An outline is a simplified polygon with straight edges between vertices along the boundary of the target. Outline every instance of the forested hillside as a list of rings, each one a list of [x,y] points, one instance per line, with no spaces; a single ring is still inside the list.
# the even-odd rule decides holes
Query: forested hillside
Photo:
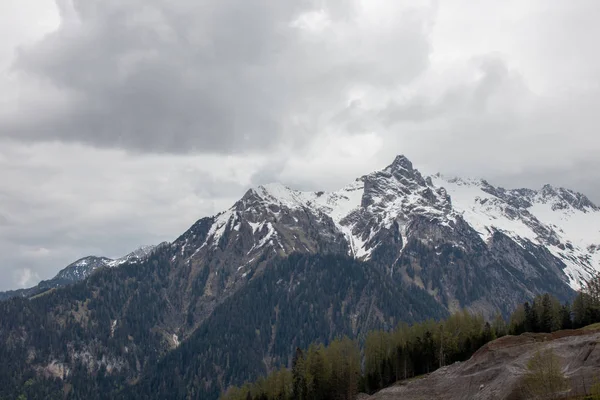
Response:
[[[184,343],[158,363],[127,396],[146,398],[153,396],[164,397],[175,392],[184,398],[188,392],[200,398],[214,398],[228,386],[224,382],[242,382],[262,376],[273,369],[290,364],[296,348],[306,348],[313,341],[327,343],[341,335],[364,339],[368,330],[376,328],[390,329],[400,321],[420,321],[426,315],[445,316],[446,312],[423,291],[415,287],[398,288],[373,268],[365,268],[365,264],[346,257],[293,255],[269,267],[263,275],[254,280],[238,294],[221,305],[205,323]],[[174,375],[167,372],[175,370],[180,372]],[[206,377],[219,377],[210,382]]]
[[[117,269],[100,270],[85,281],[65,288],[50,291],[30,300],[16,298],[0,303],[0,360],[0,398],[13,399],[22,394],[31,399],[54,398],[107,398],[110,391],[132,382],[147,365],[153,365],[170,347],[164,330],[168,325],[169,313],[174,309],[165,299],[167,265],[164,252],[154,255],[142,265],[124,265]]]
[[[483,317],[463,311],[440,321],[430,320],[412,325],[401,324],[391,331],[376,330],[369,333],[364,342],[346,337],[334,340],[328,347],[318,343],[311,344],[306,352],[298,348],[290,368],[283,368],[244,386],[230,388],[220,399],[225,400],[284,400],[333,399],[354,400],[359,392],[373,393],[398,381],[430,373],[444,366],[469,359],[475,352],[488,342],[508,334],[515,335],[527,332],[538,333],[548,333],[560,330],[583,327],[600,320],[600,303],[599,278],[595,278],[584,292],[579,293],[572,308],[569,304],[561,304],[555,297],[545,294],[519,306],[511,316],[509,325],[499,313],[492,321],[485,321]]]
[[[296,347],[306,347],[313,341],[328,342],[338,336],[364,337],[369,329],[394,327],[399,321],[420,321],[426,316],[443,317],[448,313],[418,287],[396,287],[374,268],[367,267],[365,263],[343,256],[295,255],[275,261],[236,295],[227,299],[181,344],[176,343],[172,333],[176,324],[187,324],[188,316],[170,302],[166,263],[169,254],[163,251],[155,254],[146,263],[99,271],[82,283],[48,293],[32,300],[16,299],[0,303],[0,340],[7,345],[0,347],[0,355],[5,361],[0,368],[0,395],[10,399],[24,393],[31,398],[66,394],[68,398],[104,399],[117,397],[161,398],[173,393],[174,387],[183,398],[187,392],[205,399],[216,398],[229,384],[254,379],[282,365],[289,365]]]

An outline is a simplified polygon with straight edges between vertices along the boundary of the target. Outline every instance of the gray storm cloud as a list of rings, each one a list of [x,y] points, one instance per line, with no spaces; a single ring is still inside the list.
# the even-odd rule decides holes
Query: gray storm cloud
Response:
[[[0,122],[0,133],[23,140],[42,141],[60,140],[144,152],[213,152],[226,153],[270,150],[282,143],[302,144],[329,121],[327,116],[344,107],[350,90],[361,85],[392,90],[399,84],[410,82],[427,67],[430,48],[428,36],[433,8],[427,6],[416,9],[392,6],[393,23],[381,24],[361,20],[361,2],[236,0],[219,1],[157,0],[152,2],[136,0],[112,1],[71,0],[59,2],[62,19],[59,28],[32,46],[22,48],[14,66],[17,71],[51,86],[57,99],[50,97],[48,101],[60,104],[40,111],[27,107],[27,98],[19,111]]]

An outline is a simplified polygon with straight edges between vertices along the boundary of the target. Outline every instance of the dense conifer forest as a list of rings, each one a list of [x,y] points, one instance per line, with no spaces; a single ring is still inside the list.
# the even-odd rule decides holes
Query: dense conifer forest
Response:
[[[265,375],[273,368],[290,363],[295,347],[306,348],[314,341],[329,343],[339,335],[363,338],[371,328],[389,329],[401,321],[417,322],[430,315],[441,319],[448,313],[420,288],[397,286],[375,268],[365,268],[365,264],[347,257],[297,254],[275,260],[235,296],[230,297],[217,307],[207,319],[175,348],[169,344],[163,330],[177,323],[194,323],[193,318],[181,318],[177,313],[180,306],[169,302],[169,263],[170,253],[161,250],[140,265],[124,265],[119,268],[100,270],[85,281],[29,299],[16,298],[0,303],[0,399],[14,399],[22,395],[29,399],[48,399],[167,398],[174,394],[183,399],[189,392],[201,399],[216,399],[230,382],[239,383]],[[195,279],[193,293],[202,292],[207,277],[202,270]],[[31,365],[43,365],[35,370]]]
[[[518,307],[509,318],[509,323],[499,314],[491,321],[485,321],[483,317],[464,311],[456,313],[441,321],[430,320],[412,325],[402,323],[391,331],[376,330],[369,333],[364,341],[361,353],[359,342],[345,337],[334,340],[327,346],[320,344],[312,344],[305,350],[298,348],[290,368],[282,368],[252,383],[248,383],[240,387],[233,387],[221,396],[221,400],[284,400],[335,399],[346,400],[355,399],[358,392],[373,393],[396,382],[432,372],[443,366],[467,360],[480,348],[490,341],[508,334],[517,335],[527,332],[543,332],[548,333],[563,329],[580,328],[600,321],[600,278],[596,277],[589,282],[587,288],[578,293],[572,305],[562,304],[554,297],[548,294],[538,296],[531,302],[526,302]]]

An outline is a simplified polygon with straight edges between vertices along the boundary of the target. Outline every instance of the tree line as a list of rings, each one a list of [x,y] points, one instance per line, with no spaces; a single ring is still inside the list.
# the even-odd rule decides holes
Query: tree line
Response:
[[[530,302],[523,303],[511,314],[507,322],[499,313],[488,322],[483,316],[461,311],[439,321],[430,320],[412,325],[401,323],[392,331],[372,330],[366,337],[361,352],[358,341],[345,337],[334,340],[328,346],[313,344],[305,351],[297,348],[290,368],[282,368],[252,383],[247,383],[240,387],[232,387],[221,396],[221,400],[295,400],[322,399],[347,400],[354,399],[359,392],[373,393],[398,381],[432,372],[443,366],[469,359],[477,350],[490,341],[508,334],[517,335],[526,332],[552,332],[564,329],[580,328],[600,321],[600,275],[589,280],[571,303],[561,304],[559,300],[550,294],[539,295]]]
[[[400,380],[432,372],[442,366],[467,359],[484,344],[507,333],[507,326],[500,315],[492,323],[486,322],[482,316],[463,311],[455,314],[442,321],[431,320],[413,325],[401,324],[393,331],[373,331],[368,334],[364,343],[364,365],[358,342],[346,337],[334,340],[327,346],[320,344],[313,344],[305,352],[297,348],[291,369],[283,368],[253,383],[249,383],[241,387],[232,387],[221,399],[226,400],[323,400],[327,399],[346,400],[354,399],[358,392],[372,393]]]
[[[360,387],[361,382],[360,359],[360,351],[356,342],[346,338],[334,340],[326,347],[321,344],[313,344],[304,352],[298,348],[294,356],[292,369],[282,368],[264,378],[261,378],[253,384],[247,384],[239,388],[232,387],[224,398],[245,400],[250,399],[262,400],[277,399],[303,399],[326,400],[331,399],[348,400],[354,398]]]
[[[548,294],[537,296],[531,303],[526,302],[518,307],[510,317],[509,333],[515,335],[527,332],[541,332],[548,333],[564,329],[581,328],[600,321],[600,274],[587,281],[582,289],[577,294],[572,304],[567,303],[562,304],[554,297]]]

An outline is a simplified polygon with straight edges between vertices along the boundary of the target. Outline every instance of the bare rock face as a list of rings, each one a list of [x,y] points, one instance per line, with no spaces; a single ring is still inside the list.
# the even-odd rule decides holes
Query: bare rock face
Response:
[[[432,399],[457,400],[467,399],[480,400],[497,399],[495,400],[512,399],[517,400],[526,398],[522,386],[522,380],[527,371],[527,364],[536,352],[551,349],[559,361],[562,371],[570,383],[566,394],[570,396],[589,394],[591,386],[595,383],[600,372],[600,348],[598,344],[600,337],[600,331],[573,330],[556,332],[552,334],[524,334],[520,336],[507,336],[487,344],[467,361],[442,368],[426,377],[387,388],[371,396],[363,394],[359,395],[359,400],[409,400]]]

